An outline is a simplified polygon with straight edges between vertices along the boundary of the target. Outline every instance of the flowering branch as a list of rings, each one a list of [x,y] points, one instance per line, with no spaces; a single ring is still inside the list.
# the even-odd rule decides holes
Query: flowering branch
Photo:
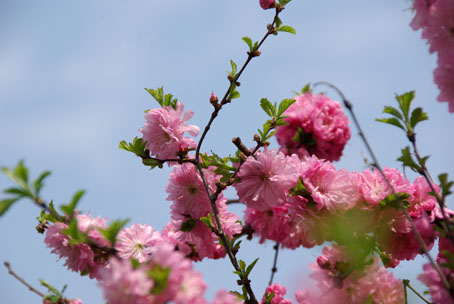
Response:
[[[313,84],[315,85],[313,86],[324,85],[328,86],[337,92],[341,97],[345,107],[347,108],[350,113],[357,128],[360,136],[364,143],[373,160],[372,166],[378,169],[383,178],[390,188],[393,194],[396,194],[394,189],[390,182],[385,175],[382,168],[361,127],[353,110],[353,106],[351,102],[346,98],[342,91],[332,84],[328,82],[321,81]],[[444,287],[449,291],[451,291],[451,287],[449,283],[444,275],[441,271],[437,263],[435,263],[413,221],[405,207],[403,205],[401,201],[398,203],[403,206],[401,209],[405,217],[410,224],[412,230],[416,237],[421,249],[427,257],[433,267],[436,271],[440,278]]]
[[[426,299],[410,285],[410,281],[408,279],[404,279],[403,282],[403,283],[405,290],[405,295],[407,294],[406,288],[408,287],[411,290],[421,299],[425,302],[425,303],[430,304],[432,303],[430,302]],[[405,301],[407,301],[407,297],[405,296]]]

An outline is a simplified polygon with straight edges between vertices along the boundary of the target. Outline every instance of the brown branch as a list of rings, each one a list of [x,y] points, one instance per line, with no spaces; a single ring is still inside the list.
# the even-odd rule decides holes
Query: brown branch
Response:
[[[28,289],[36,294],[42,298],[44,297],[44,294],[39,291],[32,286],[28,283],[22,278],[13,271],[11,267],[9,262],[5,261],[4,262],[4,266],[8,269],[8,273],[11,275],[28,288]]]
[[[277,242],[273,248],[275,251],[274,259],[273,264],[271,271],[271,276],[269,281],[268,286],[271,286],[274,278],[274,276],[277,271],[277,262],[279,250],[279,243]]]

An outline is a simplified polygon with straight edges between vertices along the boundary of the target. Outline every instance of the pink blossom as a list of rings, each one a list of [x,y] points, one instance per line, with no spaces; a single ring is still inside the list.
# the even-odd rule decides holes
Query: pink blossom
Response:
[[[438,0],[431,5],[428,13],[426,16],[427,23],[423,30],[422,37],[428,40],[430,47],[429,51],[432,53],[437,52],[442,53],[446,51],[454,51],[454,1],[450,0]]]
[[[213,304],[241,304],[244,302],[241,300],[234,294],[225,290],[221,290],[216,293],[216,294]]]
[[[160,233],[154,230],[154,228],[148,225],[136,224],[128,228],[125,228],[120,231],[117,237],[115,248],[117,251],[118,256],[124,259],[129,259],[133,258],[137,260],[142,263],[150,259],[150,255],[149,257],[151,247],[161,240]]]
[[[172,214],[185,214],[190,215],[193,219],[198,219],[212,211],[211,203],[199,173],[193,164],[187,163],[180,165],[175,165],[174,169],[170,175],[169,182],[166,188],[167,193],[169,193],[167,200],[173,201],[172,210]],[[211,194],[216,190],[217,175],[210,169],[203,169],[204,175]]]
[[[420,176],[414,180],[413,185],[414,191],[413,196],[410,202],[411,204],[409,210],[409,214],[413,217],[419,217],[424,212],[430,212],[437,206],[436,198],[432,195],[428,193],[432,191],[424,177]],[[433,186],[438,194],[439,192],[439,186],[433,183]]]
[[[335,167],[329,161],[318,160],[314,155],[312,158],[308,158],[303,164],[302,176],[304,184],[309,192],[310,192],[313,200],[317,203],[316,207],[318,210],[325,208],[332,213],[339,209],[350,209],[358,203],[359,199],[359,192],[357,186],[357,174],[348,172],[347,170],[336,171]]]
[[[424,28],[427,24],[427,16],[429,13],[431,6],[437,1],[435,0],[414,0],[413,3],[413,7],[416,13],[410,24],[413,30],[417,30],[421,28]]]
[[[260,243],[264,243],[265,239],[273,240],[277,242],[282,242],[290,233],[291,228],[290,217],[287,212],[288,210],[286,206],[282,206],[280,207],[273,207],[266,211],[262,211],[252,208],[247,208],[244,215],[245,224],[250,225],[256,234],[260,235]]]
[[[316,95],[309,92],[295,97],[296,102],[289,107],[284,113],[286,119],[287,125],[279,126],[276,133],[276,138],[281,147],[281,151],[289,155],[296,152],[302,159],[308,155],[315,155],[318,157],[333,161],[338,160],[342,154],[343,149],[351,134],[348,125],[348,119],[345,115],[340,104],[330,99],[324,95]]]
[[[59,255],[59,258],[65,258],[65,265],[71,270],[77,272],[88,272],[90,278],[99,278],[98,270],[103,267],[106,262],[102,257],[96,257],[90,246],[84,243],[72,244],[69,236],[63,233],[63,230],[67,229],[68,225],[58,222],[47,229],[44,241],[49,248],[53,248],[51,252]],[[88,215],[79,214],[75,216],[78,221],[78,229],[83,233],[87,233],[90,240],[95,243],[101,246],[105,246],[109,244],[101,235],[97,228],[105,228],[105,219],[98,218],[92,218]]]
[[[453,295],[446,289],[441,281],[440,277],[436,271],[430,263],[428,263],[423,265],[424,273],[419,275],[418,279],[428,286],[431,296],[432,302],[436,304],[454,304]],[[454,273],[446,268],[445,267],[441,267],[442,272],[448,280],[452,282],[454,278]]]
[[[141,267],[134,270],[129,260],[119,260],[112,257],[109,261],[109,267],[102,270],[101,273],[101,280],[100,285],[103,290],[105,299],[111,304],[127,304],[146,303],[144,302],[152,303],[150,292],[154,284],[152,280],[147,276],[145,268]],[[149,301],[146,301],[147,297]]]
[[[248,207],[263,211],[275,206],[280,206],[285,203],[287,194],[289,189],[295,186],[298,179],[297,172],[297,168],[295,164],[296,160],[291,157],[287,157],[282,153],[275,154],[275,150],[270,150],[265,147],[265,150],[256,154],[256,158],[250,156],[242,166],[237,176],[242,180],[234,185],[237,191],[240,201],[245,202]]]
[[[449,112],[454,113],[454,43],[453,41],[453,46],[447,51],[443,53],[439,53],[438,62],[438,67],[434,71],[434,80],[440,90],[440,93],[437,100],[441,102],[449,102]],[[454,27],[453,28],[452,40],[454,41]],[[453,17],[454,19],[454,12]]]
[[[274,295],[270,303],[271,304],[291,304],[292,302],[291,300],[285,299],[284,298],[284,297],[286,293],[286,288],[283,286],[277,283],[267,287],[264,295],[262,300],[258,303],[263,304],[266,302],[266,295],[268,295],[274,293]]]
[[[260,6],[264,9],[269,9],[275,7],[275,1],[273,0],[260,0]]]
[[[175,109],[170,106],[166,106],[148,111],[145,116],[146,120],[143,128],[138,130],[143,133],[143,138],[146,143],[146,147],[150,150],[151,154],[161,159],[174,158],[178,157],[178,152],[186,151],[190,148],[195,148],[196,144],[194,140],[187,137],[183,137],[185,132],[187,132],[193,136],[197,136],[199,132],[199,127],[192,125],[186,125],[185,121],[189,120],[193,115],[193,111],[186,111],[183,116],[184,107],[183,103],[178,102]]]

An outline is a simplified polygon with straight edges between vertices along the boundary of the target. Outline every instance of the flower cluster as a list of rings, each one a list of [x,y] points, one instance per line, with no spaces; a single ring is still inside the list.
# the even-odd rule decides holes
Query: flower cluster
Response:
[[[430,53],[438,52],[438,66],[434,72],[434,80],[440,90],[438,101],[449,103],[449,111],[454,113],[454,2],[451,0],[415,0],[413,6],[416,13],[410,25],[415,30],[422,29],[422,36],[430,45]]]
[[[296,296],[298,304],[335,303],[355,304],[358,303],[377,303],[398,304],[403,303],[404,297],[404,293],[402,281],[397,279],[383,267],[379,267],[379,262],[377,258],[366,260],[357,259],[354,255],[349,254],[348,249],[343,246],[334,245],[324,247],[322,256],[318,257],[316,263],[311,264],[311,268],[315,272],[310,276],[317,281],[317,288],[311,289],[305,289],[297,292]]]
[[[285,111],[287,125],[277,127],[276,138],[281,147],[281,151],[287,155],[296,154],[303,158],[312,155],[332,161],[336,161],[340,159],[343,150],[346,143],[350,138],[351,134],[348,125],[348,119],[343,111],[340,103],[332,100],[324,95],[307,92],[295,97],[296,102]]]

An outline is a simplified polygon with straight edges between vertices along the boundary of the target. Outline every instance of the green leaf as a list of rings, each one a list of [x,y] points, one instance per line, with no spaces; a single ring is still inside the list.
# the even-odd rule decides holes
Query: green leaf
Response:
[[[237,67],[236,63],[232,60],[230,60],[230,62],[232,70],[230,73],[231,77],[234,78],[235,78],[237,71]]]
[[[397,160],[402,162],[403,166],[409,167],[411,169],[416,172],[418,172],[420,168],[417,164],[413,159],[410,152],[410,148],[408,146],[401,150],[401,155]]]
[[[383,113],[385,113],[390,114],[394,116],[400,120],[403,120],[403,116],[402,115],[396,108],[389,106],[385,106]]]
[[[157,160],[148,158],[145,159],[143,159],[142,162],[145,166],[149,166],[151,170],[152,169],[156,167],[162,168],[162,163]]]
[[[239,262],[239,265],[242,272],[244,273],[246,268],[246,263],[242,260],[237,261]]]
[[[412,101],[413,101],[415,94],[414,90],[400,95],[395,94],[397,95],[395,97],[399,104],[399,106],[404,116],[406,122],[407,121],[409,120],[409,116],[408,116]]]
[[[228,99],[232,100],[233,99],[239,98],[240,97],[240,93],[234,89],[233,88],[230,92]]]
[[[21,161],[19,161],[15,168],[12,169],[12,170],[6,167],[1,167],[1,171],[12,181],[23,188],[28,191],[29,189],[27,182],[28,180],[28,170],[24,167],[22,159]]]
[[[305,94],[307,92],[311,92],[312,90],[310,88],[310,84],[312,83],[310,83],[306,84],[303,88],[302,87],[301,94]]]
[[[160,294],[164,291],[168,284],[168,279],[170,272],[170,268],[163,268],[157,264],[155,264],[152,269],[147,272],[148,277],[152,279],[154,284],[153,283],[153,288],[151,289],[151,293],[154,294]]]
[[[423,109],[419,107],[415,109],[412,112],[410,120],[410,124],[412,128],[416,128],[414,127],[420,122],[426,120],[428,120],[428,116],[427,113],[423,112]]]
[[[86,192],[83,190],[78,190],[73,196],[70,202],[66,205],[64,205],[60,206],[60,208],[71,220],[74,215],[74,211],[79,201],[84,194]]]
[[[256,258],[247,268],[245,274],[246,278],[249,275],[255,265],[259,259],[260,258]]]
[[[26,196],[24,197],[33,197],[31,193],[26,191],[26,190],[20,188],[15,188],[13,187],[9,188],[8,188],[2,191],[7,194],[14,194],[18,195],[18,199],[19,198]]]
[[[78,223],[76,218],[73,218],[70,222],[67,229],[62,230],[63,233],[70,237],[70,245],[74,245],[86,242],[88,239],[87,235],[81,232],[78,228]]]
[[[8,199],[0,200],[0,216],[2,216],[18,199],[19,198],[12,198]]]
[[[126,219],[122,220],[115,220],[112,222],[110,224],[106,229],[99,229],[99,230],[104,237],[109,241],[112,247],[114,247],[115,246],[116,238],[121,229],[129,222],[129,219]]]
[[[398,127],[405,131],[405,129],[401,123],[400,123],[398,119],[394,118],[384,118],[380,119],[376,119],[376,121],[385,123],[393,125]]]
[[[43,180],[49,176],[50,176],[51,172],[49,171],[45,171],[41,173],[37,179],[33,182],[33,186],[35,190],[35,194],[38,195],[43,186]]]
[[[119,143],[119,148],[135,154],[140,157],[146,157],[145,151],[146,149],[146,142],[141,138],[135,137],[132,143],[128,143],[124,140]]]
[[[249,50],[252,51],[253,49],[253,44],[251,38],[247,37],[243,37],[242,40],[246,42],[249,47]]]
[[[448,175],[447,173],[443,173],[438,176],[440,182],[440,186],[443,199],[444,198],[449,195],[452,194],[451,188],[454,184],[454,182],[448,180]]]
[[[276,110],[276,106],[274,106],[267,98],[263,98],[260,100],[260,104],[261,108],[265,111],[265,113],[269,115],[267,116],[273,117],[275,116]]]
[[[296,100],[294,99],[283,99],[279,105],[278,111],[277,113],[277,117],[280,117],[292,104],[296,102]]]
[[[283,32],[287,32],[292,34],[296,34],[296,32],[294,28],[290,26],[281,26],[277,28],[277,31]]]
[[[201,217],[200,220],[206,225],[210,228],[214,228],[214,224],[212,220],[212,218],[210,214],[209,214],[205,217]]]
[[[161,87],[157,89],[149,89],[145,88],[146,92],[147,91],[162,107],[164,103],[164,94],[163,87]]]
[[[284,7],[286,7],[284,6],[290,2],[292,1],[290,0],[279,0],[279,4]]]
[[[276,17],[275,27],[278,28],[282,25],[282,22],[279,17]]]

